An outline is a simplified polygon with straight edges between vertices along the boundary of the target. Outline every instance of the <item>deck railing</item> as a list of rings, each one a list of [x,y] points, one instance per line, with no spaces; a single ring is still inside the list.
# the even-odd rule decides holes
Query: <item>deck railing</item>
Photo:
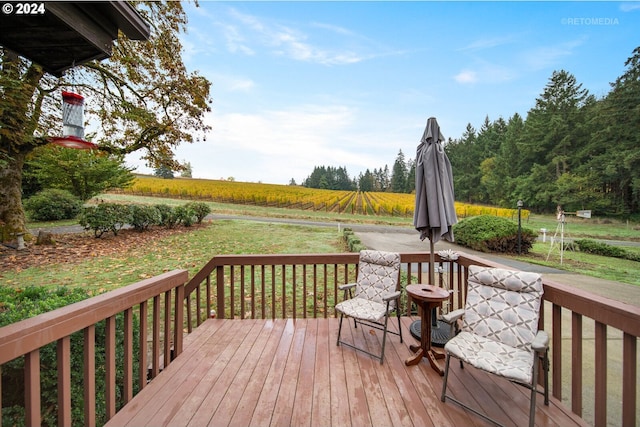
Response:
[[[595,426],[615,425],[635,426],[640,418],[637,390],[639,386],[637,345],[640,334],[640,308],[546,279],[543,274],[545,304],[541,313],[540,325],[551,335],[551,391],[553,396],[563,401],[576,414]],[[355,281],[358,254],[314,254],[308,255],[224,255],[214,257],[186,286],[188,330],[198,325],[211,313],[224,318],[257,318],[334,316],[333,306],[338,298],[338,285]],[[477,265],[510,268],[487,260],[462,253],[456,262],[442,261],[436,254],[436,267],[443,267],[444,273],[436,275],[439,285],[448,288],[452,294],[445,309],[455,309],[463,306],[469,265]],[[403,284],[426,282],[428,277],[428,256],[423,252],[401,254]],[[404,309],[408,315],[411,307],[405,304]]]
[[[189,277],[186,270],[176,270],[31,318],[0,328],[0,367],[16,358],[24,357],[24,384],[25,426],[38,426],[42,424],[40,350],[51,343],[57,343],[57,419],[60,426],[72,425],[71,382],[71,369],[78,369],[71,364],[71,336],[79,332],[84,336],[83,372],[84,404],[83,425],[96,426],[96,374],[104,371],[105,379],[104,399],[105,415],[107,421],[115,414],[118,406],[132,400],[135,382],[140,390],[158,374],[162,366],[171,363],[171,355],[176,356],[181,353],[183,340],[183,316],[184,284]],[[96,366],[96,325],[105,321],[105,366]],[[124,339],[120,346],[122,352],[121,361],[116,353],[116,316],[123,316]],[[139,318],[140,343],[136,346],[133,339],[134,319]],[[116,384],[116,365],[121,363],[124,372],[122,384]],[[139,379],[133,377],[134,363],[138,364]],[[122,402],[118,403],[116,398],[117,390],[121,396]],[[151,334],[152,345],[148,346],[148,334]],[[140,348],[138,354],[133,354],[134,346]]]
[[[211,315],[224,318],[331,317],[335,315],[333,307],[339,298],[338,285],[355,281],[358,254],[274,255],[231,255],[215,256],[188,282],[185,270],[168,273],[0,329],[0,366],[17,357],[24,357],[26,425],[39,425],[41,420],[39,350],[48,343],[58,343],[58,425],[70,425],[70,386],[69,337],[79,331],[85,335],[85,425],[95,425],[95,374],[103,368],[107,378],[105,395],[108,420],[117,410],[115,396],[116,388],[123,391],[125,404],[132,398],[132,366],[138,363],[141,387],[183,350],[183,330],[190,332]],[[551,374],[552,394],[589,423],[598,426],[611,425],[636,426],[638,419],[637,341],[640,334],[640,308],[615,301],[544,279],[545,301],[541,323],[551,336]],[[451,290],[451,297],[444,309],[454,309],[463,306],[469,265],[503,266],[461,253],[457,262],[442,261],[436,255],[436,264],[444,273],[436,275],[438,284]],[[428,275],[428,256],[423,252],[401,254],[403,284],[426,283]],[[124,384],[115,383],[116,345],[113,338],[116,327],[115,316],[124,314]],[[106,321],[107,337],[105,367],[93,366],[95,324]],[[141,341],[139,355],[132,354],[132,325],[134,312],[139,316]],[[411,306],[405,303],[403,310],[410,315]],[[149,319],[152,325],[151,331],[147,331]]]

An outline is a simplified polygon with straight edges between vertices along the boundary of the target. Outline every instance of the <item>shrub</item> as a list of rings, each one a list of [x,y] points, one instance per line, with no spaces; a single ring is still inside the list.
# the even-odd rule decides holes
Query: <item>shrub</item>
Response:
[[[32,220],[39,221],[44,221],[68,219],[75,218],[80,211],[82,203],[79,199],[66,190],[54,189],[45,189],[26,200],[24,206]]]
[[[131,210],[129,206],[112,203],[103,203],[96,206],[87,207],[83,209],[79,217],[79,222],[85,229],[94,231],[94,236],[97,238],[101,237],[105,232],[112,231],[115,236],[118,232],[125,224],[131,224]]]
[[[363,245],[360,239],[354,234],[353,230],[349,228],[345,228],[343,232],[343,237],[345,240],[348,247],[351,252],[359,252],[368,248],[364,245]]]
[[[211,208],[206,203],[202,202],[192,202],[185,205],[189,208],[195,213],[196,221],[198,224],[202,223],[203,219],[211,212]]]
[[[135,230],[142,231],[147,230],[150,226],[159,224],[161,220],[161,215],[159,211],[156,207],[152,206],[144,205],[130,205],[131,220],[131,224]]]
[[[190,227],[194,222],[196,218],[195,212],[187,204],[182,206],[178,206],[174,208],[174,212],[178,223],[182,223],[186,227]]]
[[[77,288],[63,288],[49,289],[39,286],[32,286],[20,289],[9,287],[0,287],[0,327],[83,300],[88,297],[86,290]],[[24,426],[24,358],[20,357],[2,365],[2,425]],[[56,341],[40,349],[42,425],[53,426],[57,424],[57,370]],[[72,425],[83,425],[84,423],[83,334],[81,330],[71,335],[71,387]],[[96,393],[96,413],[97,425],[106,423],[105,375],[97,373],[95,377]],[[96,323],[95,344],[96,367],[104,366],[105,345],[106,339],[105,322]],[[116,316],[116,354],[121,360],[123,353],[123,314]],[[133,326],[133,354],[139,354],[139,321],[134,313]],[[139,391],[138,374],[139,364],[133,363],[134,395]],[[116,377],[117,384],[122,384],[124,373],[122,365],[118,363]],[[124,403],[122,393],[117,393],[117,404],[120,408]]]
[[[168,205],[164,204],[154,205],[160,214],[160,220],[159,225],[169,228],[172,228],[179,223],[179,218],[176,213],[174,208]]]
[[[518,225],[510,220],[498,217],[486,215],[482,215],[462,220],[454,226],[454,234],[456,243],[469,248],[483,252],[517,253],[518,245]],[[537,237],[537,235],[533,230],[523,227],[521,228],[521,253],[528,253]]]
[[[605,243],[589,239],[577,239],[575,242],[581,252],[610,257],[625,259],[633,261],[640,261],[640,254],[630,252],[623,248],[609,245]]]

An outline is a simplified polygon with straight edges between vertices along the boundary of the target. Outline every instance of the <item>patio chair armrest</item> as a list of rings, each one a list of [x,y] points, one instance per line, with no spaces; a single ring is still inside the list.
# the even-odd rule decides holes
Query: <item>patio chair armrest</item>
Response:
[[[532,349],[539,353],[543,353],[548,349],[549,345],[549,338],[548,334],[544,331],[538,331],[535,337],[531,343]]]
[[[396,299],[400,297],[401,293],[400,291],[395,291],[395,292],[387,294],[385,294],[382,298],[384,302],[390,301]]]
[[[346,284],[340,285],[339,284],[338,289],[342,291],[343,290],[345,291],[351,289],[356,286],[356,283],[350,283]]]
[[[442,319],[445,323],[452,324],[463,317],[464,313],[464,309],[459,309],[450,312],[446,314],[441,315],[441,321]]]

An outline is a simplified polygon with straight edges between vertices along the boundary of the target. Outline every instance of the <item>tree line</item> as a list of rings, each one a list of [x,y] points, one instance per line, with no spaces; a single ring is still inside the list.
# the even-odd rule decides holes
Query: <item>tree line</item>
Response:
[[[312,188],[354,191],[412,193],[415,189],[415,163],[414,159],[405,160],[404,152],[400,149],[390,173],[388,165],[373,169],[373,173],[370,168],[353,178],[349,177],[346,167],[316,166],[311,174],[302,182],[302,186]],[[291,179],[290,185],[296,185],[295,180]]]
[[[484,203],[502,206],[515,206],[518,200],[522,200],[526,208],[539,212],[553,212],[560,206],[567,212],[588,209],[599,215],[626,217],[639,213],[640,205],[640,46],[625,63],[626,71],[611,84],[611,91],[599,100],[591,94],[566,70],[554,71],[543,91],[525,118],[515,114],[507,120],[501,119],[490,121],[488,117],[477,132],[470,124],[461,138],[449,142],[445,148],[453,168],[456,200],[472,203]]]
[[[625,63],[626,70],[611,85],[609,93],[598,99],[582,86],[570,72],[564,70],[554,71],[544,89],[524,118],[516,113],[506,120],[502,118],[492,121],[487,116],[478,131],[469,123],[461,138],[448,140],[444,145],[453,170],[456,201],[513,208],[520,199],[527,209],[538,212],[554,212],[559,206],[567,212],[585,209],[593,210],[594,214],[627,218],[640,213],[640,47],[636,47]],[[406,161],[401,149],[390,174],[387,166],[373,171],[367,170],[356,178],[350,179],[345,168],[317,167],[301,185],[314,188],[319,188],[410,193],[415,190],[415,160]]]

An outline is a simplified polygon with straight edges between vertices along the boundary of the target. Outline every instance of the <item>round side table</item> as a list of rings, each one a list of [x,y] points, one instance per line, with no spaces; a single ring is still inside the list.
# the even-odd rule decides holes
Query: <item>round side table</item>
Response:
[[[421,361],[423,357],[427,358],[432,368],[437,371],[440,375],[444,375],[444,371],[437,362],[437,359],[443,358],[444,354],[434,352],[431,346],[431,316],[432,310],[439,306],[441,303],[449,298],[449,292],[442,288],[436,286],[424,284],[415,284],[406,286],[406,291],[413,301],[420,305],[421,309],[421,341],[420,346],[412,345],[409,347],[415,354],[405,361],[406,366],[415,365]]]

